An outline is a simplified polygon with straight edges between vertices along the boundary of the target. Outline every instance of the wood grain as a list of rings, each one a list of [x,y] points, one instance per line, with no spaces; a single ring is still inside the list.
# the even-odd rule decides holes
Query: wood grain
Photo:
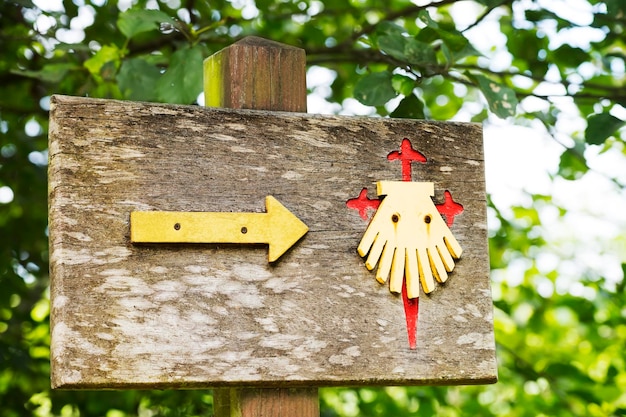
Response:
[[[204,62],[205,100],[207,106],[227,108],[284,111],[306,112],[306,55],[303,49],[253,36],[249,36],[208,57]],[[261,390],[246,388],[216,388],[213,393],[220,405],[216,410],[215,417],[254,417],[261,415],[268,417],[280,417],[283,411],[289,415],[308,417],[319,416],[319,404],[317,389],[310,388]],[[275,404],[282,404],[277,412]],[[259,406],[251,406],[250,401]],[[309,416],[310,410],[315,412]]]
[[[303,49],[253,36],[248,36],[207,58],[204,62],[205,80],[204,84],[205,100],[207,106],[240,109],[245,109],[306,112],[306,55]]]
[[[52,386],[59,388],[157,388],[329,386],[334,385],[421,385],[492,383],[497,378],[489,272],[481,126],[469,124],[217,109],[55,96],[51,100],[49,181],[51,270]],[[376,181],[400,179],[400,161],[387,161],[387,156],[405,137],[429,159],[426,164],[413,164],[413,180],[435,183],[435,203],[441,203],[447,189],[464,208],[451,229],[464,251],[445,285],[440,285],[429,295],[421,294],[417,350],[409,350],[401,300],[378,283],[356,250],[368,223],[345,204],[366,186],[374,199]],[[200,244],[133,245],[129,239],[129,214],[135,210],[263,212],[266,195],[273,195],[309,226],[309,233],[275,264],[267,264],[266,247]]]

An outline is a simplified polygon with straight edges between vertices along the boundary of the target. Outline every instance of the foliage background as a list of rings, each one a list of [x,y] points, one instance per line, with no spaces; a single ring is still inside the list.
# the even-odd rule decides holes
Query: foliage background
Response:
[[[415,3],[404,0],[126,0],[8,0],[0,4],[0,416],[128,416],[211,415],[211,392],[198,391],[51,392],[49,388],[49,326],[46,171],[49,98],[52,93],[189,104],[197,102],[202,88],[201,60],[246,35],[256,35],[306,48],[311,77],[322,69],[332,76],[326,85],[316,84],[311,92],[335,111],[356,111],[385,116],[476,121],[498,126],[504,120],[528,128],[542,140],[529,142],[537,154],[556,143],[560,154],[546,193],[532,192],[532,187],[520,189],[521,198],[512,203],[490,195],[490,245],[500,382],[488,387],[401,387],[321,389],[322,416],[463,416],[613,416],[626,415],[626,298],[625,294],[626,226],[589,211],[581,215],[568,199],[554,197],[564,182],[592,183],[623,204],[625,179],[610,168],[624,163],[623,127],[626,102],[624,29],[626,25],[626,6],[622,0],[486,0]],[[585,234],[555,232],[574,225]],[[471,10],[469,21],[459,10]]]

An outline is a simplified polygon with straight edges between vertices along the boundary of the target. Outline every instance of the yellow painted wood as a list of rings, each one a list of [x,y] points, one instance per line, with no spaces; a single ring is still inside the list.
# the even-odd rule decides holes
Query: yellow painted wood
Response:
[[[361,240],[357,250],[362,257],[368,255],[365,266],[371,271],[379,264],[375,279],[384,284],[390,275],[390,292],[401,293],[403,278],[406,277],[407,293],[409,298],[419,298],[419,281],[425,293],[431,293],[435,288],[434,278],[441,283],[446,281],[454,266],[454,259],[460,259],[462,249],[439,213],[431,198],[434,194],[434,184],[430,182],[381,181],[377,183],[378,196],[385,196]]]
[[[204,69],[204,85],[205,105],[208,107],[218,107],[223,103],[222,81],[223,73],[222,58],[223,56],[220,52],[207,58],[203,63]]]
[[[308,230],[307,226],[272,196],[266,196],[266,213],[199,212],[134,211],[130,215],[130,238],[132,243],[219,243],[252,244],[262,243],[269,244],[268,260],[273,263],[301,238]]]

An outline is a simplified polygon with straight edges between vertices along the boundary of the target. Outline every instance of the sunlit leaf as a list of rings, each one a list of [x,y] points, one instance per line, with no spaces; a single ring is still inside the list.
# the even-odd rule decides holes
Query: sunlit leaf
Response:
[[[399,93],[407,96],[411,95],[412,92],[415,87],[415,80],[407,76],[399,74],[392,74],[392,85],[395,90]]]
[[[482,75],[477,74],[473,74],[469,76],[476,81],[477,85],[485,97],[489,105],[490,110],[499,117],[504,118],[515,115],[518,102],[515,92],[510,88],[500,84]]]
[[[121,53],[120,49],[114,45],[104,45],[94,56],[84,62],[84,65],[97,80],[102,80],[102,72],[107,63],[112,63],[116,69],[120,65]]]

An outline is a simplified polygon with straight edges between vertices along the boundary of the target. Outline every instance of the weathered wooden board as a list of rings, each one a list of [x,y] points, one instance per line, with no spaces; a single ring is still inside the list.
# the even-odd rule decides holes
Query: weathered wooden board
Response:
[[[230,110],[54,96],[51,101],[49,160],[52,386],[58,388],[175,388],[241,386],[284,386],[470,384],[495,382],[497,376],[490,293],[481,126],[470,124]],[[387,155],[398,148],[405,137],[429,159],[425,164],[413,164],[413,180],[435,182],[435,203],[442,203],[447,189],[464,208],[451,229],[464,251],[446,284],[420,299],[416,350],[409,349],[402,299],[377,282],[356,250],[368,223],[345,204],[367,186],[370,198],[375,198],[376,181],[401,179],[400,161],[388,161]],[[266,196],[271,194],[309,226],[309,233],[274,264],[267,263],[267,247],[206,244],[131,244],[128,234],[131,210],[262,212]]]

